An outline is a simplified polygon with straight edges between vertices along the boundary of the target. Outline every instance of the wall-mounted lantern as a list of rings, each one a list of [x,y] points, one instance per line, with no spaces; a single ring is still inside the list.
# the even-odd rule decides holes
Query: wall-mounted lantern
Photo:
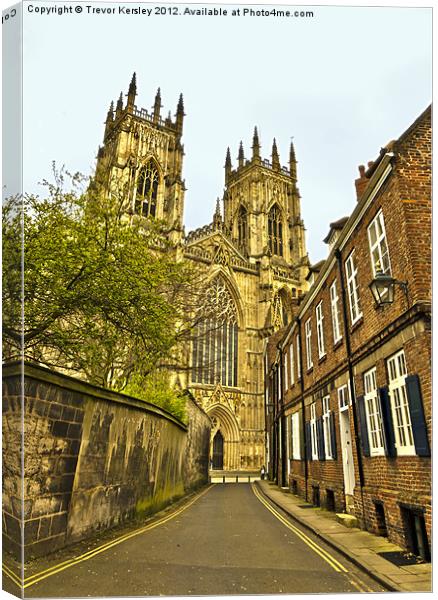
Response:
[[[407,282],[394,279],[391,275],[385,274],[381,270],[377,270],[376,275],[369,285],[371,291],[377,306],[381,306],[387,304],[392,304],[394,300],[395,286],[398,285],[402,288],[408,302],[408,286]]]

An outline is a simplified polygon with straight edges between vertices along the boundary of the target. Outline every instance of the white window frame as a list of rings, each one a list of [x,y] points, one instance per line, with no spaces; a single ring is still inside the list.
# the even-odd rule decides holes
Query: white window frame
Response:
[[[323,325],[324,317],[322,307],[322,299],[317,306],[315,310],[316,316],[317,335],[318,349],[318,354],[320,359],[324,357],[326,353],[325,351],[324,336],[324,332]]]
[[[300,413],[296,412],[291,415],[292,419],[292,458],[295,460],[301,460],[301,451],[300,428]]]
[[[301,364],[300,343],[300,337],[301,336],[297,335],[296,340],[296,352],[297,372],[297,380],[301,380]]]
[[[318,442],[317,437],[316,414],[316,402],[313,402],[310,406],[311,419],[310,420],[311,440],[312,456],[312,460],[318,460]]]
[[[338,395],[339,409],[340,411],[347,410],[349,406],[350,402],[349,386],[346,384],[338,388]]]
[[[380,210],[367,228],[370,251],[370,255],[372,267],[373,275],[375,277],[379,269],[386,275],[391,275],[391,267],[388,247],[385,227],[382,208]],[[374,232],[374,241],[372,240]]]
[[[328,395],[322,398],[322,410],[324,439],[325,457],[327,459],[333,459],[332,452],[331,424],[330,396]]]
[[[306,349],[306,358],[307,370],[313,369],[312,352],[312,338],[311,321],[310,317],[305,323],[305,327]]]
[[[354,325],[362,316],[362,312],[360,306],[359,289],[357,277],[358,270],[354,262],[354,256],[355,250],[352,250],[345,262],[345,269],[347,284],[349,302],[351,321]]]
[[[330,287],[330,291],[331,307],[332,318],[333,336],[334,344],[338,343],[342,338],[341,328],[340,323],[340,308],[339,297],[337,291],[336,281],[335,279]]]
[[[289,367],[290,383],[290,387],[292,387],[295,383],[294,362],[294,349],[293,342],[292,342],[289,347]]]
[[[384,437],[380,401],[378,395],[376,379],[376,369],[375,367],[365,372],[363,376],[364,384],[364,402],[370,451],[370,456],[379,456],[384,455]]]
[[[288,371],[288,349],[286,349],[286,351],[283,357],[284,381],[285,387],[285,393],[288,389],[289,384]]]
[[[291,469],[290,462],[290,446],[289,441],[291,434],[290,421],[287,417],[285,420],[286,434],[286,456],[287,472],[287,476],[289,477]]]
[[[395,439],[395,445],[398,455],[414,455],[416,454],[411,421],[405,381],[407,373],[404,351],[402,350],[387,358],[387,364],[389,384],[389,393]]]

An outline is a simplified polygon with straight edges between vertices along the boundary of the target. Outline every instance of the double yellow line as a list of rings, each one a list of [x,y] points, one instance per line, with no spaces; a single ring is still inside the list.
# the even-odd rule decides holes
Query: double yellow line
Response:
[[[253,484],[252,488],[255,495],[260,502],[280,521],[289,529],[294,533],[308,546],[318,555],[330,565],[335,571],[339,572],[348,573],[348,569],[345,567],[328,552],[317,544],[299,529],[293,525],[285,518],[265,500],[255,486]]]
[[[294,533],[308,546],[325,561],[337,572],[344,574],[352,585],[360,592],[371,592],[375,591],[366,585],[356,574],[349,572],[347,568],[334,558],[330,553],[320,546],[298,528],[293,525],[265,500],[254,484],[252,484],[252,488],[255,495],[260,502],[279,520],[289,529]]]
[[[7,565],[3,564],[2,566],[2,570],[4,574],[12,580],[17,586],[21,588],[22,586],[22,582],[19,576],[12,571]]]
[[[9,577],[16,585],[23,589],[27,588],[41,581],[62,571],[94,557],[95,556],[136,536],[151,530],[168,522],[178,516],[191,506],[210,490],[212,486],[210,486],[185,505],[171,514],[143,527],[119,537],[78,556],[57,564],[49,568],[21,580],[7,565],[3,564],[2,569],[5,575]]]

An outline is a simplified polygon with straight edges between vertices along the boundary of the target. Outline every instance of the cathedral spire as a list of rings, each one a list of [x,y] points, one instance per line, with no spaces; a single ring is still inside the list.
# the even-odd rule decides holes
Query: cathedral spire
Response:
[[[105,125],[106,123],[105,130],[105,136],[107,133],[111,127],[114,121],[114,103],[112,100],[107,114]]]
[[[272,166],[274,170],[281,170],[280,160],[276,143],[276,139],[274,138],[273,142],[272,151]]]
[[[296,164],[297,164],[293,142],[291,140],[290,149],[290,175],[293,181],[295,182],[297,181],[297,177]]]
[[[161,101],[161,96],[160,87],[159,87],[156,94],[155,99],[153,110],[153,119],[154,123],[158,123],[158,122],[160,118],[160,111],[162,106]]]
[[[220,229],[222,229],[223,221],[222,222],[222,217],[220,205],[220,200],[218,196],[216,203],[216,209],[213,218],[213,226],[215,230]]]
[[[123,110],[123,92],[120,92],[120,95],[116,105],[116,117],[118,117]]]
[[[182,133],[183,127],[183,120],[185,115],[184,110],[183,94],[181,92],[179,99],[177,107],[176,118],[176,123],[177,129],[179,133]]]
[[[232,168],[231,156],[230,152],[230,148],[228,146],[226,156],[225,167],[226,179],[231,172]]]
[[[128,92],[127,108],[131,110],[133,109],[135,101],[135,98],[137,94],[136,75],[136,73],[134,72],[131,80]]]
[[[253,152],[252,157],[253,160],[260,160],[260,146],[258,134],[257,127],[254,128],[253,143],[252,148]]]
[[[107,123],[112,122],[114,118],[114,103],[112,100],[107,114],[106,124]]]
[[[239,169],[240,168],[244,165],[244,155],[243,144],[241,140],[239,147],[238,158]]]

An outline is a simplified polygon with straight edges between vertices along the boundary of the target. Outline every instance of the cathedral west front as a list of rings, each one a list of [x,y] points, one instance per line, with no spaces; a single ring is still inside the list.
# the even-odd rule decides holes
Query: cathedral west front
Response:
[[[270,158],[263,158],[257,128],[254,129],[252,147],[246,151],[241,142],[234,163],[228,148],[225,161],[225,188],[222,198],[217,200],[211,223],[185,234],[183,224],[185,185],[183,177],[183,148],[184,107],[182,94],[177,104],[175,116],[162,117],[161,93],[158,89],[152,111],[136,107],[137,83],[134,73],[125,103],[121,94],[115,106],[112,102],[107,115],[103,144],[99,151],[96,171],[111,186],[112,181],[123,182],[126,188],[126,212],[164,221],[168,225],[170,242],[177,248],[179,255],[205,269],[207,282],[205,292],[208,315],[196,325],[192,343],[184,353],[190,363],[178,374],[180,386],[189,391],[210,417],[212,425],[211,438],[211,469],[220,472],[257,472],[265,461],[265,407],[263,355],[266,338],[291,319],[293,305],[308,288],[306,277],[309,265],[297,183],[297,163],[292,142],[287,166],[282,165],[274,138]]]

